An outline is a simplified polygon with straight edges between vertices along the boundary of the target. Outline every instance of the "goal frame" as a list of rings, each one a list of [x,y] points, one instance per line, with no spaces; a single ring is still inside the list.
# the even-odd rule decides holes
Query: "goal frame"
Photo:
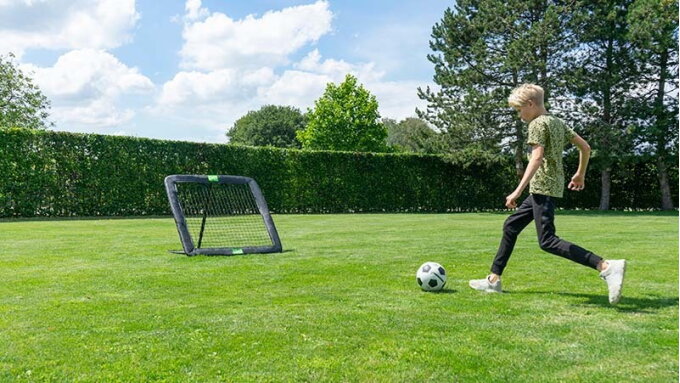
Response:
[[[228,255],[262,253],[273,253],[283,251],[280,239],[264,197],[258,185],[254,179],[248,177],[227,175],[169,175],[164,180],[165,188],[184,252],[187,256],[200,255]],[[220,184],[247,184],[253,196],[270,238],[272,242],[272,246],[217,247],[203,248],[198,247],[189,231],[181,202],[178,196],[177,185],[181,183]],[[206,218],[204,215],[204,223]]]

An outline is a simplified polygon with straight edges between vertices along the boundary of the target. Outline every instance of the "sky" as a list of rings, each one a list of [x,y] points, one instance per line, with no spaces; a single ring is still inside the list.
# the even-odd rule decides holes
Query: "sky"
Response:
[[[415,115],[415,109],[426,105],[417,95],[417,87],[433,86],[433,65],[427,59],[431,29],[455,2],[440,0],[321,0],[317,1],[273,0],[0,0],[0,55],[14,54],[21,70],[32,78],[51,102],[50,117],[55,130],[214,143],[227,143],[226,133],[240,117],[267,104],[294,106],[304,112],[322,95],[328,82],[340,83],[348,73],[355,75],[366,89],[377,97],[381,116],[398,120]]]

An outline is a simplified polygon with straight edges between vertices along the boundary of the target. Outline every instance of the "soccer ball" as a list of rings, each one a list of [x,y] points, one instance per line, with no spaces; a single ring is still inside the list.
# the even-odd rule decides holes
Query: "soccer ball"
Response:
[[[425,262],[418,270],[416,276],[416,280],[419,286],[425,291],[439,291],[445,286],[447,278],[445,269],[440,264],[433,262]]]

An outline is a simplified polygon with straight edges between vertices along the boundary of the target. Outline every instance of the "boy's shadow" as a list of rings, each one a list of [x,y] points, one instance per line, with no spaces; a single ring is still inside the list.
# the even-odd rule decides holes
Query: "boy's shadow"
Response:
[[[678,297],[639,298],[623,296],[617,305],[611,305],[608,300],[608,296],[604,294],[599,295],[593,294],[536,291],[526,292],[516,291],[518,292],[506,291],[504,292],[517,295],[528,294],[547,294],[581,298],[586,299],[578,304],[613,308],[619,311],[624,312],[651,313],[659,309],[667,307],[678,306],[679,301]]]

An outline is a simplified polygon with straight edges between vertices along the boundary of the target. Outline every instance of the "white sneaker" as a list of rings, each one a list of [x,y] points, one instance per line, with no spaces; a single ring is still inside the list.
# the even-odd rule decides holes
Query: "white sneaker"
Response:
[[[607,283],[609,292],[609,300],[610,304],[614,305],[618,303],[621,297],[624,277],[626,268],[626,260],[607,260],[608,268],[600,273],[600,277]]]
[[[469,286],[474,289],[479,291],[501,293],[502,291],[500,278],[493,283],[489,281],[490,276],[486,276],[488,277],[484,279],[470,280],[469,282]]]

